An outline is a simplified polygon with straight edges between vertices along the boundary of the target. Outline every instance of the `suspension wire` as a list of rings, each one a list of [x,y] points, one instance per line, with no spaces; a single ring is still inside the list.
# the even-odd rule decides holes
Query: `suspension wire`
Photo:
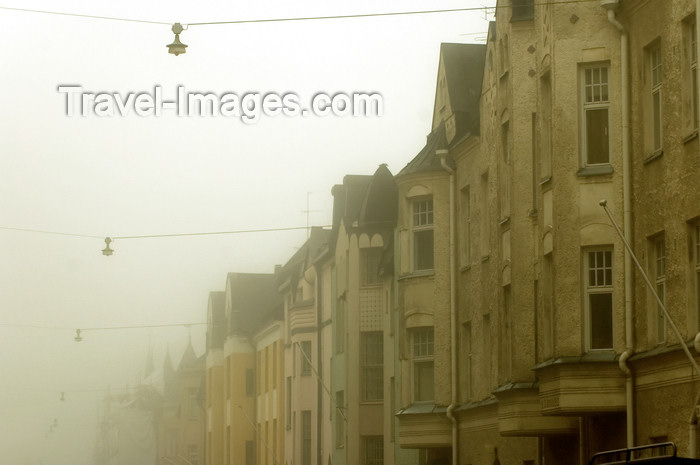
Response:
[[[171,25],[171,23],[156,21],[143,20],[137,19],[125,18],[102,16],[72,13],[42,10],[19,8],[0,6],[0,9],[14,11],[56,15],[77,17],[106,20],[130,22],[167,25]]]
[[[442,13],[497,10],[505,8],[513,8],[513,5],[503,5],[490,7],[486,6],[448,9],[412,11],[377,13],[321,16],[280,18],[225,21],[181,23],[186,26],[236,24],[251,23],[280,22],[359,18],[412,15]],[[77,17],[106,20],[164,25],[170,25],[173,23],[168,22],[116,17],[92,15],[44,10],[31,9],[0,6],[2,10]],[[560,1],[549,1],[537,2],[533,4],[535,6],[548,5],[556,5],[593,2],[599,0],[562,0]]]

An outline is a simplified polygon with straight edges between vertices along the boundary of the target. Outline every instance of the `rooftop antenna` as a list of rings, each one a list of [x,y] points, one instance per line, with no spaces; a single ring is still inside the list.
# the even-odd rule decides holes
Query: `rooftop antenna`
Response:
[[[317,193],[318,191],[313,192],[309,191],[307,191],[306,196],[306,209],[301,212],[306,214],[306,223],[307,239],[309,238],[310,232],[310,213],[315,212],[319,212],[323,210],[310,210],[310,195],[314,193]]]

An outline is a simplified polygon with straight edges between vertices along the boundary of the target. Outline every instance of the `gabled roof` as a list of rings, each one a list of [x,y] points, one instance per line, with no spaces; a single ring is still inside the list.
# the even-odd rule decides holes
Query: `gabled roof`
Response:
[[[442,43],[440,51],[445,70],[446,83],[448,90],[451,107],[454,112],[470,112],[474,110],[474,102],[478,112],[478,98],[480,93],[485,57],[486,46],[482,44],[468,44]],[[474,89],[478,91],[477,95],[472,94]]]
[[[261,323],[270,317],[282,317],[277,315],[281,308],[281,298],[276,289],[276,278],[274,274],[232,273],[227,274],[227,292],[230,292],[230,309],[227,301],[226,315],[229,332],[248,334],[254,332]]]
[[[288,280],[295,281],[308,268],[312,265],[315,260],[326,250],[331,231],[318,227],[312,227],[309,236],[307,240],[288,261],[287,263],[280,268],[276,274],[276,282],[278,287],[284,285]]]
[[[194,351],[191,341],[189,341],[181,359],[180,363],[178,367],[178,371],[188,368],[195,367],[199,360]]]

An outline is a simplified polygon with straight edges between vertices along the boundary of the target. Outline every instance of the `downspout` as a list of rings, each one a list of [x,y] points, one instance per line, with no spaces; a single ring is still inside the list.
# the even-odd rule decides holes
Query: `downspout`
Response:
[[[314,268],[316,276],[315,281],[317,320],[317,361],[318,366],[317,383],[317,465],[322,465],[323,461],[323,437],[322,435],[324,428],[322,428],[323,416],[323,386],[322,382],[323,378],[323,357],[322,348],[323,314],[322,301],[323,297],[322,292],[322,272],[320,264],[314,263]]]
[[[450,256],[450,314],[451,336],[450,348],[451,352],[451,402],[447,408],[446,415],[452,424],[452,465],[458,465],[458,423],[454,413],[458,399],[457,393],[458,387],[457,364],[457,329],[456,306],[456,276],[455,272],[456,254],[455,248],[456,244],[455,239],[455,215],[454,211],[455,197],[455,173],[453,169],[447,165],[446,158],[450,151],[442,149],[436,151],[436,155],[440,156],[441,166],[449,175],[449,222],[450,238],[449,242]]]
[[[628,62],[629,64],[629,41],[627,32],[622,24],[616,19],[614,10],[619,6],[619,2],[612,3],[608,0],[602,0],[601,5],[607,9],[608,21],[620,32],[621,64],[621,84],[622,102],[621,106],[622,120],[622,160],[624,228],[624,236],[628,243],[632,243],[631,171],[630,138],[630,91]],[[626,408],[627,444],[628,448],[634,447],[635,438],[634,393],[634,377],[627,363],[628,359],[634,352],[633,325],[633,281],[632,276],[633,268],[632,259],[629,251],[625,248],[624,263],[625,310],[625,350],[619,360],[619,367],[626,377]]]
[[[698,422],[698,410],[700,402],[700,392],[698,392],[689,421],[689,454],[690,458],[698,458],[697,432]],[[698,16],[700,13],[700,0],[696,0],[695,20],[696,38],[696,44],[700,37],[700,29],[698,26]],[[699,99],[695,109],[696,115],[700,115],[700,99]],[[698,349],[698,332],[695,339],[696,343],[695,346],[697,352]],[[696,46],[696,61],[700,56],[700,51],[698,51]],[[694,89],[700,96],[700,83],[698,83],[698,88]]]

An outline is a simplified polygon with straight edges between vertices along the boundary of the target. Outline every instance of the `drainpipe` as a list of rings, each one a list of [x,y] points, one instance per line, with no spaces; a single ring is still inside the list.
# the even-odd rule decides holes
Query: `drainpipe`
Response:
[[[697,432],[698,424],[698,410],[700,402],[700,391],[695,400],[689,423],[689,454],[690,458],[698,458]],[[698,16],[700,13],[700,0],[696,0],[696,9],[695,13],[696,23],[696,44],[700,37],[700,29],[698,26]],[[700,336],[699,332],[695,339],[695,344],[696,352],[700,348],[698,336]],[[700,114],[700,102],[695,108],[696,114]],[[700,82],[695,90],[700,96]],[[697,54],[696,59],[700,58],[700,51],[695,50]]]
[[[457,405],[458,398],[457,393],[458,386],[457,365],[457,338],[456,303],[456,276],[455,271],[456,255],[455,248],[456,244],[455,239],[455,215],[454,210],[455,198],[455,174],[453,169],[447,165],[446,158],[450,151],[442,149],[435,152],[440,158],[442,168],[449,174],[449,222],[450,238],[449,242],[450,254],[450,311],[451,341],[450,345],[451,353],[451,402],[446,411],[446,415],[452,424],[452,465],[458,465],[458,422],[453,412]]]
[[[624,27],[615,17],[615,11],[619,5],[618,0],[601,0],[601,6],[607,9],[608,21],[620,31],[621,63],[621,86],[622,100],[621,111],[622,115],[623,199],[624,221],[624,236],[628,243],[632,243],[631,171],[630,140],[629,141],[630,127],[629,69],[628,71],[629,55],[628,34]],[[627,448],[634,447],[635,432],[634,427],[634,377],[626,361],[634,352],[633,325],[633,317],[632,310],[633,300],[632,259],[629,251],[625,249],[624,262],[625,312],[625,350],[619,360],[619,365],[626,378],[626,412],[627,434]]]

